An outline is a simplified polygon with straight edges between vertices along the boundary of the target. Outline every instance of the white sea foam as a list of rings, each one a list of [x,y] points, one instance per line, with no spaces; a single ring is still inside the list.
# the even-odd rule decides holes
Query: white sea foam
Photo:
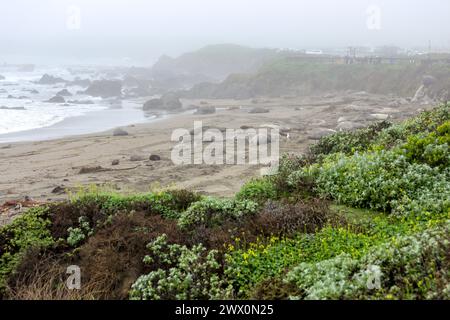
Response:
[[[49,105],[51,104],[45,105],[42,103],[33,104],[33,102],[25,106],[26,110],[0,110],[0,134],[16,132],[46,127],[53,125],[67,118],[80,116],[89,112],[105,109],[106,107],[91,105],[87,106],[77,105],[71,106]]]
[[[0,70],[0,74],[6,78],[0,81],[0,134],[24,131],[51,126],[67,118],[80,116],[90,112],[98,111],[107,108],[107,105],[103,102],[101,98],[96,98],[76,95],[76,92],[83,89],[80,87],[73,86],[66,88],[75,95],[65,100],[90,100],[95,103],[86,105],[80,104],[71,104],[67,105],[44,102],[52,97],[59,91],[65,87],[64,83],[53,85],[40,85],[35,83],[44,73],[70,80],[74,78],[66,69],[51,68],[53,69],[41,69],[31,72],[17,72],[13,70]],[[25,108],[25,110],[15,110],[12,108]],[[82,78],[87,77],[87,75],[77,74]],[[32,93],[31,90],[37,90],[39,93]],[[8,98],[8,96],[13,96],[13,98]]]

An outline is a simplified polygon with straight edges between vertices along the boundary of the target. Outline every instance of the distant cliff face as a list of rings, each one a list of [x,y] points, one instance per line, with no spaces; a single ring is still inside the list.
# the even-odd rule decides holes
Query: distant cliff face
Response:
[[[254,72],[265,63],[281,55],[277,50],[267,49],[256,49],[235,45],[223,44],[225,45],[218,45],[208,46],[193,52],[186,53],[177,58],[173,58],[166,56],[162,56],[152,68],[152,74],[155,79],[168,85],[172,82],[174,86],[181,86],[188,87],[203,82],[218,82],[223,80],[229,75],[235,73],[245,73]]]
[[[364,91],[377,94],[392,94],[404,97],[415,98],[419,103],[421,99],[441,101],[450,99],[450,64],[433,64],[429,65],[423,64],[358,64],[350,65],[335,63],[322,63],[290,58],[278,59],[268,63],[259,68],[256,72],[244,74],[232,74],[220,83],[206,83],[198,84],[182,94],[186,97],[195,98],[235,98],[242,99],[260,96],[301,95],[319,94],[334,91]]]

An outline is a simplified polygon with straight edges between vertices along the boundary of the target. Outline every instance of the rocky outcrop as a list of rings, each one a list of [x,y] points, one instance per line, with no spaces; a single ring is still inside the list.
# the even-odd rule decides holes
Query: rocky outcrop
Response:
[[[64,89],[60,90],[58,93],[57,91],[57,95],[62,96],[72,96],[72,95],[67,89]]]
[[[154,95],[158,90],[152,87],[150,80],[143,79],[130,75],[123,77],[122,84],[125,88],[124,93],[125,96],[134,97],[142,97]],[[161,93],[161,91],[158,92]]]
[[[128,136],[129,133],[126,131],[120,128],[118,128],[113,131],[113,136]]]
[[[162,98],[164,105],[168,110],[174,110],[182,108],[182,104],[179,98],[176,94],[172,94],[171,93],[164,95]]]
[[[0,106],[0,110],[17,110],[15,111],[20,110],[26,110],[25,107],[12,107]]]
[[[164,103],[162,99],[160,98],[154,98],[144,103],[143,108],[144,111],[147,111],[164,109]]]
[[[73,104],[87,105],[94,104],[94,102],[90,100],[69,100],[68,103]]]
[[[178,96],[174,94],[167,94],[159,98],[152,99],[148,101],[143,105],[143,111],[161,110],[165,110],[169,111],[178,110],[182,108],[182,104]]]
[[[53,103],[65,103],[65,101],[64,97],[57,95],[53,97],[46,101],[44,102]]]
[[[111,97],[117,97],[121,96],[122,92],[122,85],[121,81],[113,80],[97,80],[92,83],[83,93],[89,95],[96,97],[108,98]]]
[[[67,81],[63,79],[58,77],[54,77],[54,76],[47,74],[45,74],[41,77],[42,78],[35,83],[41,84],[48,85],[60,83],[64,83]]]

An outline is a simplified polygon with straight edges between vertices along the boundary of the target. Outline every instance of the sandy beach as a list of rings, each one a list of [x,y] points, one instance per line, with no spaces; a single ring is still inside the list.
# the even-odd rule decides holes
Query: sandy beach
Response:
[[[214,105],[218,112],[209,115],[179,114],[145,123],[121,127],[129,133],[127,136],[113,136],[112,131],[67,137],[53,140],[0,144],[0,202],[21,199],[28,197],[40,201],[53,201],[67,198],[68,192],[77,190],[80,186],[93,185],[106,186],[121,192],[145,192],[155,188],[167,186],[185,188],[207,194],[229,196],[236,192],[244,182],[259,174],[259,166],[251,165],[175,165],[170,158],[171,150],[176,143],[171,141],[171,133],[178,128],[192,129],[194,121],[202,121],[204,126],[215,128],[238,128],[242,126],[259,127],[271,124],[278,125],[290,134],[281,136],[280,143],[280,153],[289,152],[298,153],[305,152],[308,146],[323,135],[350,126],[359,127],[381,119],[388,118],[394,121],[410,116],[423,107],[396,98],[370,95],[365,93],[356,93],[345,95],[331,95],[319,97],[292,98],[288,97],[251,100],[203,100],[201,104]],[[264,113],[249,113],[250,108],[264,107],[270,112]],[[184,100],[183,105],[200,104],[200,101]],[[158,155],[161,159],[157,161],[148,160],[150,155]],[[97,168],[84,173],[82,168]],[[113,160],[119,160],[119,165],[112,165]],[[133,161],[133,156],[141,159]],[[395,101],[396,107],[390,107]]]

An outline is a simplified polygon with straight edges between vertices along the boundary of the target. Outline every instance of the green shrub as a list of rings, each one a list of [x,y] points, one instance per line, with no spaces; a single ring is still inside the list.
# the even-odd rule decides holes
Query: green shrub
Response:
[[[424,163],[432,166],[446,168],[450,163],[450,152],[449,148],[450,140],[450,120],[438,127],[436,131],[426,134],[415,135],[408,137],[407,142],[399,148],[399,152],[403,154],[412,162]]]
[[[348,229],[340,228],[326,227],[315,234],[309,234],[299,235],[294,238],[281,238],[273,236],[269,239],[261,239],[254,243],[245,243],[240,244],[243,240],[237,239],[237,245],[228,245],[228,251],[225,257],[225,273],[228,280],[241,297],[246,297],[253,289],[257,284],[270,278],[282,275],[286,269],[305,261],[319,261],[330,258],[345,252],[349,252],[352,256],[357,257],[361,256],[376,241],[376,237],[372,237],[359,233],[355,233]]]
[[[226,220],[236,220],[242,217],[256,213],[258,208],[258,204],[250,200],[222,199],[218,199],[210,197],[206,197],[200,201],[194,203],[184,212],[180,216],[178,220],[178,225],[184,229],[202,225],[208,227],[216,226]]]
[[[308,158],[304,156],[299,156],[291,154],[284,154],[280,159],[278,171],[276,175],[270,177],[272,183],[276,191],[277,197],[291,197],[295,193],[300,193],[304,196],[310,196],[313,192],[314,185],[311,180],[299,181],[297,185],[292,185],[288,183],[288,178],[292,172],[297,171],[307,166],[311,162]]]
[[[432,190],[438,181],[444,184],[442,189],[448,189],[447,175],[441,172],[436,168],[431,168],[427,165],[421,164],[410,164],[405,157],[392,151],[381,151],[354,155],[350,157],[336,155],[328,158],[318,170],[316,182],[321,193],[329,196],[341,203],[361,208],[367,208],[389,212],[397,207],[400,201],[420,199],[427,190]]]
[[[296,284],[302,294],[299,298],[311,299],[450,299],[450,276],[448,272],[450,264],[448,253],[450,249],[450,225],[448,221],[445,228],[440,227],[425,231],[413,236],[407,236],[395,238],[388,242],[374,247],[359,259],[345,253],[329,260],[321,261],[317,263],[302,263],[287,274],[286,282]]]
[[[429,111],[422,112],[417,116],[390,127],[382,131],[373,143],[374,145],[381,146],[386,149],[405,142],[409,136],[435,131],[437,128],[445,122],[450,120],[450,103],[444,104]]]
[[[261,205],[265,203],[267,200],[276,198],[276,192],[275,188],[273,184],[269,178],[260,178],[258,179],[254,179],[244,184],[240,190],[236,195],[236,199],[241,200],[250,200],[255,202]]]
[[[391,126],[391,123],[387,121],[381,121],[364,128],[353,131],[345,131],[339,132],[323,137],[315,144],[311,146],[310,151],[315,160],[320,160],[324,156],[335,153],[343,153],[349,155],[359,151],[364,151],[368,149],[378,136],[381,131]]]
[[[68,230],[69,235],[67,239],[67,243],[72,246],[75,246],[81,242],[86,239],[94,233],[93,229],[90,226],[89,222],[87,218],[83,216],[80,216],[78,222],[79,220],[79,227],[74,228],[70,227]]]
[[[162,235],[149,244],[148,247],[150,254],[144,257],[144,263],[154,266],[158,266],[159,268],[145,275],[139,277],[133,285],[130,292],[130,298],[137,300],[157,300],[161,299],[165,300],[174,299],[178,300],[211,299],[225,298],[230,296],[231,292],[220,278],[218,272],[221,267],[217,260],[218,251],[214,250],[207,252],[201,243],[190,248],[176,244],[167,244],[167,235]]]
[[[10,224],[5,226],[0,229],[0,295],[4,288],[5,282],[8,277],[13,271],[26,251],[33,246],[40,246],[44,247],[52,245],[54,242],[49,230],[50,222],[48,218],[48,208],[43,207],[33,208],[22,215],[18,217]]]
[[[108,216],[125,211],[144,211],[150,214],[159,214],[168,218],[177,218],[181,212],[187,209],[191,203],[201,200],[201,196],[195,193],[185,190],[169,190],[139,195],[132,195],[126,196],[110,192],[104,192],[96,190],[83,191],[78,195],[71,199],[71,204],[79,211],[81,216],[87,212],[94,212],[98,215]]]

